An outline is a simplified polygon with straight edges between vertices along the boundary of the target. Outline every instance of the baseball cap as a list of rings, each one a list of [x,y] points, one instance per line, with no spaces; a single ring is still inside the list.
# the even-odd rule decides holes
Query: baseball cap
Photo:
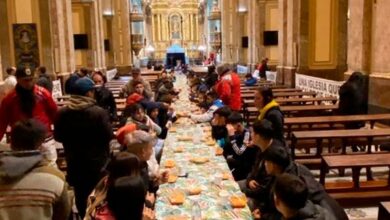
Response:
[[[33,71],[29,68],[21,67],[23,68],[17,68],[16,72],[15,74],[16,78],[23,78],[30,77],[34,77],[34,71]]]
[[[76,81],[74,87],[75,93],[78,95],[84,95],[89,91],[94,89],[95,87],[95,85],[93,81],[87,77],[83,77],[77,80]]]

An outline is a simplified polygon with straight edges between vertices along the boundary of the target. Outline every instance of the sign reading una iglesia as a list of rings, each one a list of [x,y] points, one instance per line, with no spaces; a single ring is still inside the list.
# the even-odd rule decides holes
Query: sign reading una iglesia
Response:
[[[317,93],[318,95],[316,96],[333,96],[338,98],[338,95],[339,89],[344,82],[345,81],[337,81],[329,80],[321,78],[309,76],[301,74],[296,74],[295,77],[295,82],[296,88],[299,88],[304,90],[305,91],[313,91]]]

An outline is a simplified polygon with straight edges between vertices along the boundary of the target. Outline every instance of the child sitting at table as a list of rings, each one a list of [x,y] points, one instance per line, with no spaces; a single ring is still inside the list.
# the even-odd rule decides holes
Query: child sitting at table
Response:
[[[145,111],[141,104],[134,104],[130,106],[129,105],[128,112],[130,116],[130,117],[127,118],[127,120],[126,124],[135,123],[138,127],[146,129],[142,129],[150,133],[154,133],[158,136],[162,131],[161,127],[154,122],[149,116],[145,114]]]
[[[229,166],[236,181],[240,180],[245,179],[250,171],[255,161],[257,152],[257,147],[250,147],[250,130],[243,125],[244,120],[241,114],[237,112],[232,112],[227,119],[228,123],[226,127],[228,133],[229,139],[230,144],[232,148],[232,154],[227,156],[227,161]]]
[[[190,114],[190,117],[193,121],[202,123],[211,121],[213,117],[213,113],[219,108],[223,106],[222,100],[219,99],[218,95],[214,90],[210,91],[206,94],[206,103],[211,105],[206,112],[205,112],[201,114]]]
[[[219,108],[214,112],[212,122],[211,120],[212,132],[212,138],[216,140],[219,146],[224,149],[224,156],[230,155],[232,152],[232,150],[229,142],[227,128],[226,129],[227,121],[227,120],[232,111],[231,110],[228,106],[224,106]]]

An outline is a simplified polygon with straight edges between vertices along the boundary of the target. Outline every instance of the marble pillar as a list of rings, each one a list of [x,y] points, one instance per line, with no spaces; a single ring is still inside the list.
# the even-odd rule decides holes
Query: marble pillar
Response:
[[[75,70],[75,60],[73,36],[72,23],[72,13],[71,2],[66,0],[49,0],[50,16],[50,21],[52,49],[54,67],[54,71],[56,72],[58,77],[66,77]]]
[[[93,58],[92,62],[92,66],[93,68],[102,69],[106,69],[105,63],[104,42],[103,16],[102,7],[102,0],[97,0],[99,1],[95,1],[91,4],[90,11],[91,36],[91,40],[92,50],[91,50]]]
[[[236,62],[238,58],[237,47],[239,46],[237,43],[237,37],[238,33],[235,30],[236,23],[238,15],[237,9],[238,5],[238,0],[222,0],[221,3],[221,22],[222,28],[221,26],[222,38],[222,63],[230,63],[232,64]]]
[[[113,0],[114,10],[114,14],[112,24],[112,33],[114,33],[112,36],[112,42],[114,54],[114,63],[116,67],[120,73],[127,73],[130,71],[132,63],[132,57],[130,31],[131,26],[130,25],[130,6],[128,0]]]

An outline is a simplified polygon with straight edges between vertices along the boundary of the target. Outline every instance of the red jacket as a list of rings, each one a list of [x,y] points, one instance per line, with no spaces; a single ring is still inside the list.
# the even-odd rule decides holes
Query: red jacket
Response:
[[[232,72],[229,74],[227,74],[222,77],[216,85],[215,88],[220,98],[223,102],[225,104],[229,106],[232,110],[236,111],[240,111],[241,109],[241,98],[240,83],[240,79],[239,77],[236,73]]]
[[[35,106],[33,110],[33,118],[37,120],[46,125],[49,131],[51,131],[51,125],[52,125],[57,112],[57,106],[52,97],[50,93],[45,89],[36,85],[35,84],[34,91],[36,98],[36,102]],[[8,125],[12,126],[18,121],[30,118],[24,114],[21,109],[19,102],[19,98],[14,88],[3,100],[0,106],[0,140],[2,139]]]

